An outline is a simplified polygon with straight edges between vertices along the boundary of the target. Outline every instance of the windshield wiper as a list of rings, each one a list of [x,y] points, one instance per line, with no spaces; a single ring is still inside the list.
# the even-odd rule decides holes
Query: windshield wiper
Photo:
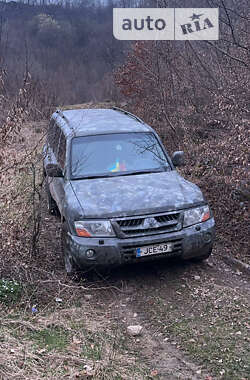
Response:
[[[71,180],[79,180],[90,179],[103,178],[112,177],[112,175],[108,173],[104,174],[96,175],[88,175],[80,177],[71,178]]]
[[[152,169],[138,170],[122,172],[118,172],[116,175],[116,176],[120,176],[137,175],[144,174],[155,173],[164,172],[166,171],[161,168],[157,168],[159,169]]]
[[[164,167],[162,168],[150,169],[138,170],[119,172],[114,172],[102,174],[90,175],[83,176],[81,177],[71,178],[71,180],[79,180],[90,179],[103,178],[107,178],[121,176],[138,175],[143,174],[156,173],[168,171],[169,169],[168,167]]]

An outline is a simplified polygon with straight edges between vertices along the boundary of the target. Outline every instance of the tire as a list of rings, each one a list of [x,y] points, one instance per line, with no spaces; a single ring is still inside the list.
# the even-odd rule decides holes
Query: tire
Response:
[[[47,176],[46,170],[45,169],[43,165],[43,175],[45,179]]]
[[[196,257],[191,259],[193,262],[197,262],[198,263],[203,261],[209,258],[212,252],[212,247],[209,252],[207,254]]]
[[[61,232],[61,250],[64,266],[67,275],[72,276],[76,274],[79,269],[73,260],[72,256],[67,246],[66,238],[68,232],[67,223],[65,222],[62,223]]]
[[[47,207],[49,214],[57,216],[59,215],[59,211],[56,203],[51,195],[49,188],[48,181],[47,177],[46,179],[46,183],[45,185],[47,197]]]

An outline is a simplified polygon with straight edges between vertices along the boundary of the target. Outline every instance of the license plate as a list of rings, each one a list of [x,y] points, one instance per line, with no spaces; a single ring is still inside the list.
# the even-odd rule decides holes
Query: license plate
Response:
[[[172,244],[170,243],[165,243],[161,244],[149,246],[147,246],[141,247],[136,249],[136,257],[140,257],[154,255],[163,253],[167,253],[172,251]]]

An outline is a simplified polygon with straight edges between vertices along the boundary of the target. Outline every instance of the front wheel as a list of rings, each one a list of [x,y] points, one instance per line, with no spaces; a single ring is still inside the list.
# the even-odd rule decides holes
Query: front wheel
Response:
[[[46,186],[47,203],[47,207],[48,211],[51,215],[55,215],[57,216],[59,215],[59,211],[56,203],[51,195],[48,183],[48,179],[46,179],[45,188]]]
[[[62,256],[66,273],[70,276],[75,275],[78,269],[78,268],[74,261],[72,257],[72,255],[67,245],[67,232],[68,234],[67,223],[65,222],[62,223],[61,232],[61,248]]]
[[[208,253],[205,254],[191,259],[193,262],[201,262],[209,258],[212,252],[212,248],[211,248]]]

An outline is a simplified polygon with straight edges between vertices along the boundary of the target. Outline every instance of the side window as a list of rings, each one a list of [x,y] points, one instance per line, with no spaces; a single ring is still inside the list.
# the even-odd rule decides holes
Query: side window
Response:
[[[63,133],[61,133],[59,146],[58,153],[58,161],[60,165],[61,169],[64,169],[65,164],[66,150],[66,139]]]
[[[55,120],[53,119],[51,119],[49,125],[47,137],[47,142],[52,149],[53,146],[54,135],[55,129]]]
[[[59,146],[60,136],[62,132],[61,130],[57,124],[55,124],[55,131],[53,145],[53,151],[55,155],[56,159],[58,156],[58,150]]]

